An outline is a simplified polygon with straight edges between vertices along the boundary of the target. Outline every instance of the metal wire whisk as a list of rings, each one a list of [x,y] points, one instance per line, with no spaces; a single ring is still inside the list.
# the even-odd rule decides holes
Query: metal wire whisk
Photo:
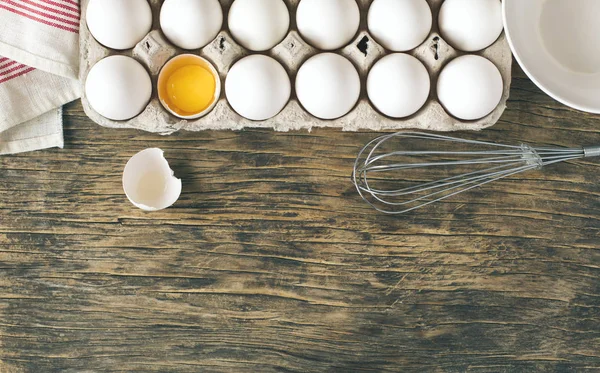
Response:
[[[462,139],[441,135],[417,132],[400,132],[375,138],[361,150],[355,162],[352,178],[358,192],[363,199],[378,211],[389,214],[402,214],[434,203],[503,178],[509,177],[533,169],[539,169],[547,165],[582,158],[600,156],[600,146],[577,148],[543,147],[533,147],[525,144],[517,145],[509,145]]]

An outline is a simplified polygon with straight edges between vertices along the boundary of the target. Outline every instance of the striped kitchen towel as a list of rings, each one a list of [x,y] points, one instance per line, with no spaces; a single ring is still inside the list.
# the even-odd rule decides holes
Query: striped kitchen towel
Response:
[[[61,106],[81,96],[78,82],[79,4],[77,0],[0,0],[0,154],[15,153],[53,147],[63,147]]]

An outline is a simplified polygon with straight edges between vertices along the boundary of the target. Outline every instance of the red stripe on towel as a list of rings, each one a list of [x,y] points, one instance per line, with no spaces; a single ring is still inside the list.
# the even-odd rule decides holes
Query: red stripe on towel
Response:
[[[5,69],[3,68],[9,67],[16,64],[18,62],[14,61],[10,61],[6,63],[7,64],[0,65],[0,70]],[[1,71],[0,73],[1,75]]]
[[[10,69],[0,72],[0,77],[12,74],[19,70],[23,69],[24,68],[28,68],[28,66],[20,64]]]
[[[60,0],[58,1],[62,1],[62,2],[76,6],[78,9],[79,7],[79,2],[75,0]]]
[[[24,10],[52,21],[56,21],[72,26],[78,27],[79,23],[72,20],[65,19],[64,17],[58,17],[54,15],[50,14],[46,12],[31,8],[20,3],[10,0],[0,0],[0,1],[13,6]]]
[[[57,28],[62,30],[71,32],[75,33],[79,33],[79,30],[74,28],[65,26],[57,23],[46,20],[45,19],[36,17],[4,5],[0,1],[0,8],[21,16],[25,17],[43,24]]]
[[[22,2],[38,8],[55,14],[74,19],[78,21],[79,19],[79,15],[77,14],[67,12],[63,11],[50,7],[45,6],[37,3],[31,0],[19,0]]]
[[[50,0],[39,0],[42,2],[52,5],[68,10],[70,10],[76,13],[77,14],[79,14],[79,4],[75,3],[74,5],[77,6],[74,8],[70,6]],[[72,4],[74,4],[71,2],[66,2]]]
[[[20,71],[12,75],[10,75],[4,78],[0,77],[0,84],[4,83],[8,81],[26,74],[30,72],[35,70],[35,68],[27,68],[27,69]]]

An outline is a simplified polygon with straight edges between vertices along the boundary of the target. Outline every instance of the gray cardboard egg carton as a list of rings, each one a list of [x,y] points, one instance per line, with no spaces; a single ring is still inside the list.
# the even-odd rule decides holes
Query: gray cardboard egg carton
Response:
[[[469,130],[480,130],[497,122],[505,109],[510,89],[512,56],[504,33],[490,48],[476,53],[489,59],[500,69],[504,82],[504,92],[500,104],[491,114],[478,121],[462,121],[450,116],[436,100],[436,83],[439,72],[450,60],[465,53],[455,50],[442,39],[438,32],[437,17],[442,0],[428,0],[434,15],[433,29],[426,41],[416,49],[408,52],[424,63],[431,76],[432,87],[428,101],[422,109],[411,117],[400,119],[391,119],[379,113],[370,105],[366,91],[366,78],[370,69],[377,60],[389,53],[368,34],[366,18],[368,9],[373,0],[357,0],[361,9],[361,26],[358,34],[348,46],[336,52],[350,59],[360,73],[362,85],[361,97],[355,108],[348,114],[341,118],[333,120],[323,120],[313,117],[302,108],[293,92],[289,103],[277,116],[265,121],[251,121],[240,116],[228,105],[223,88],[219,102],[209,114],[199,119],[186,121],[175,117],[164,110],[157,97],[156,84],[158,73],[165,62],[175,55],[186,53],[198,54],[212,62],[219,72],[224,87],[227,72],[236,61],[252,53],[236,43],[227,30],[227,14],[233,0],[220,0],[223,7],[224,19],[223,29],[210,44],[199,50],[187,51],[176,48],[167,41],[160,30],[159,17],[162,0],[149,0],[153,10],[153,29],[133,50],[121,51],[110,50],[96,42],[86,26],[85,14],[89,0],[81,0],[82,12],[80,35],[81,58],[80,79],[82,86],[91,67],[99,60],[109,55],[120,54],[130,56],[141,62],[151,74],[154,86],[151,102],[141,114],[127,121],[114,121],[103,117],[93,110],[83,92],[82,100],[85,112],[95,122],[103,126],[113,128],[136,128],[155,133],[170,134],[179,130],[195,131],[208,130],[237,130],[247,127],[273,128],[278,131],[283,131],[321,127],[336,127],[347,131],[366,130],[405,129],[409,128],[440,131]],[[299,68],[308,58],[321,52],[305,42],[297,31],[295,20],[295,11],[299,0],[285,0],[290,10],[291,30],[284,40],[272,50],[265,52],[283,64],[290,76],[292,83]]]

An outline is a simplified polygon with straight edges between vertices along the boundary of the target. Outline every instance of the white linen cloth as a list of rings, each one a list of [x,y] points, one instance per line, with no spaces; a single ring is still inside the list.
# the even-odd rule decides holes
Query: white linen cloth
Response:
[[[79,0],[0,0],[0,154],[18,153],[52,147],[63,147],[62,118],[62,105],[80,97],[80,86],[78,80],[79,52]]]

